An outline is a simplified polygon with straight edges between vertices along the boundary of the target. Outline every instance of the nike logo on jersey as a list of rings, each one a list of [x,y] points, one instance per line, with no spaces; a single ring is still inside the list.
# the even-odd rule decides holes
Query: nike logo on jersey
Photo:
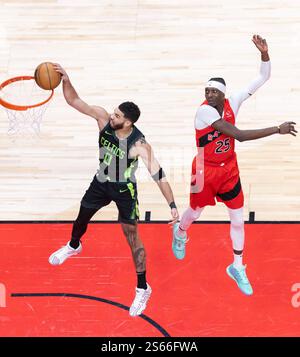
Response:
[[[113,136],[113,134],[107,131],[105,131],[105,134],[112,136]]]
[[[119,190],[120,193],[126,192],[128,189],[129,188],[123,190]]]

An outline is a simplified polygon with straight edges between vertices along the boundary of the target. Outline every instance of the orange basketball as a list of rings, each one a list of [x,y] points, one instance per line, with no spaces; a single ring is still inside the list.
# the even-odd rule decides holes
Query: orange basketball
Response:
[[[39,64],[35,71],[34,76],[35,80],[39,87],[43,89],[48,90],[54,89],[60,84],[61,80],[61,74],[55,71],[51,62],[46,62]]]

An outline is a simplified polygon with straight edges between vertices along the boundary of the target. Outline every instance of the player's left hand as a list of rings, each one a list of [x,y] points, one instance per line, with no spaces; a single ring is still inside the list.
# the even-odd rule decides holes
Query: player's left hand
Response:
[[[179,219],[179,214],[177,208],[172,208],[171,211],[172,218],[169,222],[168,224],[172,225],[176,223]]]
[[[290,134],[294,136],[296,136],[297,130],[295,128],[296,123],[291,121],[289,121],[284,123],[279,126],[279,133],[283,135],[286,134]]]
[[[264,39],[259,35],[253,35],[252,41],[262,54],[263,53],[267,53],[268,51],[268,45],[265,39]]]

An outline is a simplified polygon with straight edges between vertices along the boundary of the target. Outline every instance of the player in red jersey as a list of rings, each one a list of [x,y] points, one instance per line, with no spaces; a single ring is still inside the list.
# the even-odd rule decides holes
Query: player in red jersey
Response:
[[[242,102],[255,93],[270,77],[271,67],[267,42],[258,35],[254,35],[252,41],[261,53],[261,64],[259,76],[255,79],[243,90],[234,94],[230,98],[225,98],[226,84],[223,78],[211,78],[205,88],[205,100],[198,108],[195,119],[196,141],[198,153],[193,161],[190,200],[190,206],[183,214],[180,223],[173,225],[173,240],[172,247],[174,255],[179,259],[183,259],[185,255],[185,245],[187,241],[186,231],[195,220],[199,218],[205,206],[216,204],[216,200],[225,204],[228,209],[231,223],[230,232],[233,248],[234,262],[226,268],[228,275],[235,280],[242,292],[247,295],[252,295],[253,291],[243,264],[244,234],[243,208],[244,199],[234,145],[236,140],[241,141],[253,140],[276,134],[291,134],[296,136],[295,122],[286,122],[278,126],[254,130],[239,130],[235,125],[235,120]]]

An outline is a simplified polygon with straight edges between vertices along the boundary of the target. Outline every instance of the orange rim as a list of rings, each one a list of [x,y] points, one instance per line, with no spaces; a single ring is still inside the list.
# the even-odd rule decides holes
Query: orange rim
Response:
[[[5,107],[9,109],[21,111],[24,111],[28,109],[37,107],[42,105],[48,102],[53,97],[54,91],[52,88],[50,96],[45,100],[39,103],[31,105],[16,105],[8,102],[4,100],[0,97],[0,104]],[[19,76],[7,80],[0,84],[0,91],[5,87],[14,82],[25,80],[34,80],[34,76]]]

